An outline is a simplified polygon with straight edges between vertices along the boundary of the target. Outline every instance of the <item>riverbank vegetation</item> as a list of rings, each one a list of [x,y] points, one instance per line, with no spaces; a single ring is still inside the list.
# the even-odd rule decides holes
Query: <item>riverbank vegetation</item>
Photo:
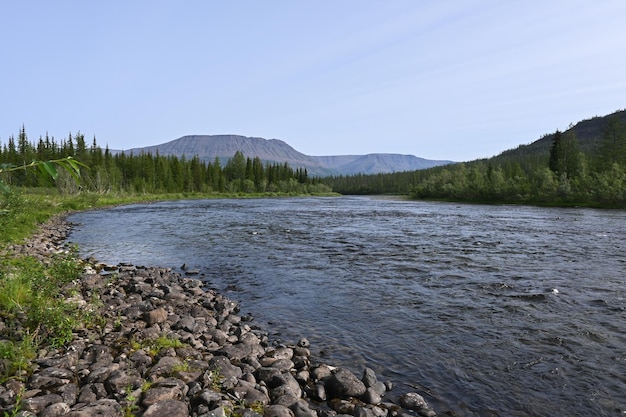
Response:
[[[583,121],[564,132],[557,131],[531,144],[506,151],[495,157],[416,171],[387,174],[343,176],[324,178],[323,182],[337,192],[344,194],[396,194],[409,195],[414,198],[487,203],[520,203],[565,206],[576,205],[603,207],[626,207],[626,111],[621,111],[612,115]]]
[[[16,139],[12,135],[5,144],[0,144],[0,164],[7,166],[25,166],[34,160],[47,161],[71,157],[88,167],[81,169],[81,181],[79,186],[66,171],[59,172],[58,178],[42,177],[29,170],[19,170],[8,173],[2,179],[7,185],[25,187],[56,187],[62,194],[72,194],[82,190],[101,194],[119,193],[128,194],[159,194],[176,193],[237,194],[269,193],[293,195],[329,193],[330,189],[316,178],[309,176],[306,169],[293,168],[286,164],[263,162],[257,157],[251,158],[238,151],[227,161],[220,161],[218,157],[212,161],[202,161],[196,156],[188,158],[147,153],[136,154],[113,151],[101,148],[94,137],[89,146],[83,134],[71,134],[60,142],[47,135],[32,143],[28,139],[24,126]]]

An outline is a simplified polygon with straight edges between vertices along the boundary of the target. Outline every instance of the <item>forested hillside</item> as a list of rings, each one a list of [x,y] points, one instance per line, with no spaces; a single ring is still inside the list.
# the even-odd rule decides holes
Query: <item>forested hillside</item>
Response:
[[[321,193],[330,191],[328,186],[309,176],[306,169],[293,169],[287,163],[263,164],[259,158],[246,158],[242,152],[237,152],[222,166],[218,157],[212,162],[202,162],[197,156],[189,159],[149,153],[129,154],[122,152],[113,154],[108,148],[104,149],[98,146],[95,137],[89,146],[83,134],[78,133],[59,142],[47,136],[34,143],[29,142],[24,127],[16,138],[10,137],[6,143],[0,144],[0,163],[4,166],[22,166],[34,160],[46,161],[70,156],[90,167],[81,171],[82,180],[80,185],[83,189],[99,193],[116,192],[151,193],[191,192],[218,193]],[[75,192],[78,186],[67,173],[61,172],[55,184],[49,177],[43,177],[25,170],[6,173],[2,180],[7,184],[15,186],[49,187],[56,186],[62,192]]]
[[[420,199],[446,199],[458,201],[563,204],[577,204],[618,207],[626,206],[626,111],[619,111],[604,117],[598,117],[580,122],[563,132],[554,132],[528,145],[523,145],[491,158],[415,171],[390,174],[343,176],[325,178],[323,182],[342,194],[404,194]]]

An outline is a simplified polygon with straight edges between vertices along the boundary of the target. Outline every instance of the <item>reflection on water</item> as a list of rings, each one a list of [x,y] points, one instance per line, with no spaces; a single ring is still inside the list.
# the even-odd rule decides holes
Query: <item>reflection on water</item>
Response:
[[[626,235],[626,213],[621,211],[443,204],[353,197],[323,198],[183,201],[129,206],[74,215],[69,220],[79,223],[69,240],[80,245],[82,253],[110,263],[131,262],[136,264],[178,267],[184,263],[202,271],[206,284],[241,302],[242,311],[251,313],[276,338],[289,343],[304,335],[311,340],[314,353],[334,364],[342,364],[360,373],[365,363],[396,384],[398,393],[418,389],[441,414],[447,410],[469,416],[621,415],[626,408],[626,305],[625,301],[626,263],[623,240]]]

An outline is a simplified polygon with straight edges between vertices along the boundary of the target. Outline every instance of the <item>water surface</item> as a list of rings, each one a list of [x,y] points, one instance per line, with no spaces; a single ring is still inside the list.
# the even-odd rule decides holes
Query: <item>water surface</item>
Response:
[[[626,259],[624,252],[626,213],[622,211],[447,204],[354,197],[335,198],[306,198],[182,201],[120,207],[72,215],[69,220],[78,223],[69,240],[80,245],[81,253],[109,263],[127,262],[179,268],[183,263],[201,271],[208,287],[215,288],[241,303],[242,313],[251,313],[275,340],[293,343],[303,335],[312,342],[313,353],[332,364],[346,366],[359,374],[366,365],[374,368],[381,377],[395,382],[394,394],[418,390],[441,415],[447,411],[466,416],[618,416],[626,411]]]

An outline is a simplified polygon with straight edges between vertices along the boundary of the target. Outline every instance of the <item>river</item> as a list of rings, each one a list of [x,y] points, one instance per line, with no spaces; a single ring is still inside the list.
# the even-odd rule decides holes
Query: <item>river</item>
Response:
[[[625,416],[626,408],[626,212],[590,209],[468,205],[362,197],[328,198],[219,199],[179,201],[126,206],[74,214],[68,220],[77,223],[68,241],[79,245],[81,254],[109,263],[124,262],[178,268],[183,264],[200,271],[205,284],[241,303],[242,314],[253,314],[256,323],[269,332],[271,339],[291,343],[304,336],[311,341],[313,354],[333,365],[347,366],[360,376],[365,365],[373,368],[381,379],[395,382],[392,395],[415,390],[423,395],[439,415],[484,416]]]

